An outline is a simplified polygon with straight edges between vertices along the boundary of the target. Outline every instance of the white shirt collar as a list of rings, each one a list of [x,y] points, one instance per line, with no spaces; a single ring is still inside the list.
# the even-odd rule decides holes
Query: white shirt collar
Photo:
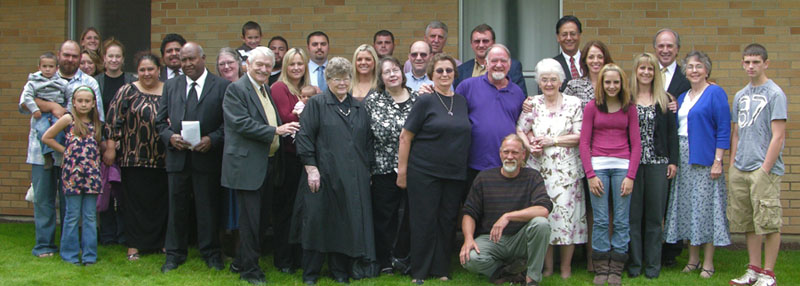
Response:
[[[193,82],[194,83],[197,83],[196,92],[197,92],[198,100],[200,99],[202,95],[201,95],[207,75],[208,74],[207,69],[204,68],[203,72],[201,75],[196,81],[191,79],[190,77],[186,76],[187,85],[186,87],[187,97]]]
[[[316,73],[319,66],[317,63],[311,60],[309,60],[309,64],[308,65],[309,71]],[[320,66],[327,67],[328,60],[326,59],[324,63]]]

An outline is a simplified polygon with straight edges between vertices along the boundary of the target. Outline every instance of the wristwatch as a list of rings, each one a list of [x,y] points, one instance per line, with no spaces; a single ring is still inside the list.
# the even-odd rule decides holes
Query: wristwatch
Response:
[[[557,138],[553,138],[553,146],[556,146],[558,143],[559,142]]]
[[[723,159],[720,157],[715,157],[715,161],[717,161],[721,163],[722,163]]]

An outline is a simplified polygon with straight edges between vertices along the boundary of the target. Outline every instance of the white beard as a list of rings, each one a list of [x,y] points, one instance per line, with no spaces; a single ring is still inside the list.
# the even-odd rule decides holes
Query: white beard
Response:
[[[515,160],[505,160],[503,163],[503,170],[508,173],[512,173],[516,172],[519,167],[519,165],[517,161]]]
[[[499,81],[505,78],[506,74],[501,72],[492,72],[491,75],[492,79]]]

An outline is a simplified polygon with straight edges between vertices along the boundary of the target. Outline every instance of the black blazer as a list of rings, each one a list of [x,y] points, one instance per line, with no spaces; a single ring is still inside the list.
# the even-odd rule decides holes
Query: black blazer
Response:
[[[565,58],[562,53],[560,53],[556,56],[552,58],[559,62],[562,67],[563,70],[565,75],[565,78],[560,88],[559,89],[560,92],[562,92],[566,89],[567,85],[567,84],[572,78],[571,72],[568,63],[567,63]],[[539,94],[541,94],[541,91],[539,91]],[[578,68],[579,70],[579,67],[575,67]],[[575,63],[578,64],[578,62]]]
[[[684,73],[683,73],[680,65],[676,65],[676,69],[671,80],[669,87],[667,88],[667,92],[673,96],[675,100],[683,93],[689,90],[691,86]]]
[[[662,112],[661,107],[657,102],[655,105],[656,115],[654,119],[654,151],[656,155],[668,157],[670,164],[679,165],[679,152],[677,126],[677,115],[668,109],[666,113]],[[670,102],[674,101],[674,99],[670,98]]]
[[[223,113],[222,104],[225,91],[230,82],[205,70],[207,74],[197,107],[198,109],[197,115],[200,123],[201,136],[209,136],[211,140],[211,149],[205,153],[196,152],[187,150],[179,151],[170,144],[170,137],[174,134],[180,134],[182,127],[182,121],[184,117],[187,79],[185,74],[166,81],[163,88],[163,93],[160,99],[156,119],[156,127],[163,143],[166,147],[166,171],[171,172],[179,172],[185,169],[186,156],[191,156],[192,170],[210,173],[219,173],[221,166],[223,141],[224,141]]]

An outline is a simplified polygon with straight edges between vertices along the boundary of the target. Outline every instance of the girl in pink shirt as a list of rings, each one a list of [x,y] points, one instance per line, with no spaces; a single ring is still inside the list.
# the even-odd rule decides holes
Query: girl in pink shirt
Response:
[[[595,272],[594,284],[621,285],[621,272],[626,261],[629,239],[629,212],[630,196],[641,156],[641,143],[637,110],[629,92],[624,71],[616,64],[607,64],[601,70],[597,88],[595,94],[595,99],[590,101],[585,107],[580,140],[580,151],[584,169],[589,182],[590,196],[593,213],[593,229],[591,237],[593,252],[592,256]],[[613,207],[613,232],[609,240],[609,207]],[[609,195],[613,205],[609,206]]]

